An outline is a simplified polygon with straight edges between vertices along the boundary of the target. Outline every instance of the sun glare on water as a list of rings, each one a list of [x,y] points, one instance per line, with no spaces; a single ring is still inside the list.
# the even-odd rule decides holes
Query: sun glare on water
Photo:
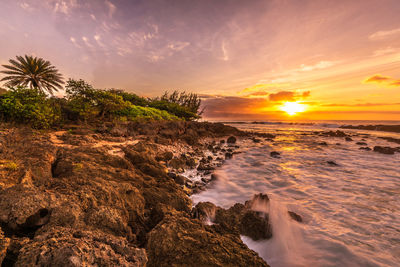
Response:
[[[306,109],[306,105],[295,102],[285,102],[280,108],[280,110],[284,111],[289,115],[291,116],[301,112],[304,112]]]

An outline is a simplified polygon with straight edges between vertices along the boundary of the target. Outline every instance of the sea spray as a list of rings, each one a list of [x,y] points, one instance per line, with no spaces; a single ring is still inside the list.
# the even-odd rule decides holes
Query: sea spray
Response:
[[[272,226],[273,237],[269,240],[255,241],[250,238],[245,236],[241,236],[242,240],[252,249],[257,252],[273,267],[296,266],[303,266],[307,265],[304,256],[306,251],[309,253],[308,245],[304,244],[300,225],[289,217],[286,206],[274,199],[271,199],[267,202],[255,201],[251,208],[256,211],[269,213],[269,219]]]

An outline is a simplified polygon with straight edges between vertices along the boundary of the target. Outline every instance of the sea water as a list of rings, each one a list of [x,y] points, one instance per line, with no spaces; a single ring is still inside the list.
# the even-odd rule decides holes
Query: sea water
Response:
[[[257,193],[267,193],[270,199],[268,206],[273,233],[273,238],[269,240],[255,241],[243,235],[242,240],[262,257],[273,267],[300,266],[400,266],[400,152],[393,155],[386,155],[371,151],[360,150],[356,142],[365,142],[370,149],[377,145],[396,147],[400,145],[392,143],[378,137],[389,137],[400,138],[400,134],[374,131],[339,129],[352,135],[353,141],[347,141],[343,138],[320,136],[315,131],[336,131],[341,124],[381,124],[385,122],[350,122],[327,121],[325,122],[272,122],[260,124],[246,123],[235,123],[231,125],[243,130],[275,134],[276,138],[272,142],[261,138],[262,142],[256,143],[248,139],[238,142],[243,153],[236,155],[216,171],[218,178],[209,189],[193,196],[193,202],[210,201],[221,207],[227,208],[238,202],[243,203]],[[287,210],[297,212],[303,219],[302,224],[290,219]],[[269,155],[274,150],[281,154],[281,158],[274,158]],[[386,122],[387,124],[400,124],[400,122]],[[332,160],[337,166],[327,163]],[[321,145],[325,141],[327,146]]]

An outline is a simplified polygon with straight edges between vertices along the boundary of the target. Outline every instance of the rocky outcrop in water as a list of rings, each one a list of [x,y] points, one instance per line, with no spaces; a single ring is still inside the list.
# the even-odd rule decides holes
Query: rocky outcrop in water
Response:
[[[355,125],[357,126],[351,125],[345,125],[340,127],[340,128],[347,129],[356,129],[367,130],[378,131],[395,132],[400,133],[400,125]]]
[[[261,258],[243,244],[237,234],[227,229],[204,225],[198,220],[191,217],[191,202],[179,176],[168,175],[167,169],[174,158],[183,160],[182,155],[168,153],[168,148],[190,144],[195,149],[202,147],[201,138],[210,137],[241,136],[245,134],[233,128],[220,124],[177,122],[158,122],[153,124],[99,125],[95,130],[81,127],[71,127],[69,131],[45,134],[25,128],[3,128],[0,132],[1,151],[0,176],[0,261],[6,266],[146,266],[192,265],[197,266],[248,266],[268,266]],[[183,164],[190,165],[190,159],[186,158]]]
[[[266,208],[268,205],[269,200],[267,195],[261,194],[255,196],[251,201],[247,201],[244,205],[239,203],[228,209],[223,209],[214,205],[214,204],[207,202],[198,203],[192,211],[192,216],[199,219],[205,223],[208,219],[214,224],[219,225],[217,226],[225,231],[248,236],[252,238],[253,240],[268,239],[272,237],[272,229],[269,220],[269,214],[265,211],[261,212],[261,211],[254,210],[256,203],[262,202],[262,206]]]
[[[396,148],[388,147],[379,146],[375,146],[373,150],[374,152],[383,153],[381,154],[393,155],[396,151],[397,153],[397,149]]]

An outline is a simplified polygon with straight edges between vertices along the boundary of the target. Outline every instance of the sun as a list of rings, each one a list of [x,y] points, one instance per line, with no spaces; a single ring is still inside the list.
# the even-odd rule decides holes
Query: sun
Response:
[[[300,112],[304,112],[306,109],[306,105],[298,103],[299,102],[285,102],[280,108],[280,110],[285,111],[288,115],[292,116]]]

